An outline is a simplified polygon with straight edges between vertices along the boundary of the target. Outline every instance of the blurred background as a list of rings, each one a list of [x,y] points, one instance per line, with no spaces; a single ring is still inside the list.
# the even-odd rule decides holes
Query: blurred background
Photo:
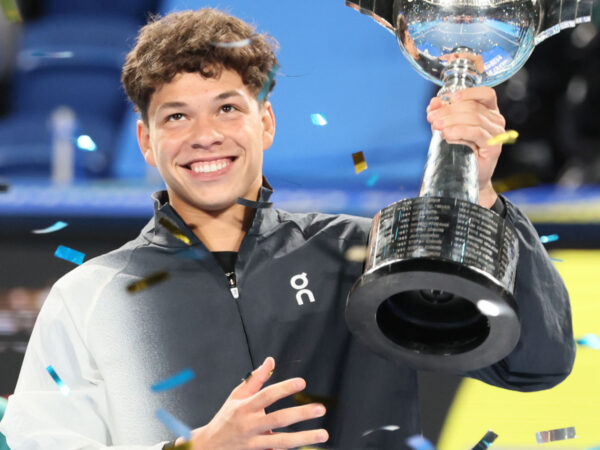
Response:
[[[343,0],[307,0],[300,2],[269,0],[116,0],[90,1],[60,0],[1,0],[4,14],[0,14],[0,396],[12,393],[31,329],[50,284],[75,266],[53,256],[57,245],[65,245],[85,253],[87,259],[112,249],[135,237],[152,213],[151,193],[162,187],[157,173],[145,165],[135,141],[135,115],[119,84],[121,66],[138,30],[152,14],[208,6],[226,10],[278,38],[281,69],[271,98],[277,119],[277,139],[265,156],[265,174],[275,189],[275,207],[295,211],[341,212],[369,216],[394,201],[417,195],[430,137],[424,109],[437,89],[418,75],[403,58],[393,35],[368,18],[344,6]],[[497,448],[533,448],[537,431],[576,426],[578,439],[550,444],[546,447],[585,448],[600,444],[599,386],[600,351],[582,337],[600,333],[597,282],[600,270],[600,22],[598,8],[592,21],[540,43],[523,69],[496,89],[507,127],[521,133],[516,144],[505,147],[494,178],[496,189],[525,210],[542,236],[555,236],[546,244],[571,293],[576,336],[581,342],[574,373],[563,385],[541,394],[520,394],[498,391],[479,382],[431,373],[419,374],[424,434],[442,449],[471,448],[490,428],[499,434]],[[356,175],[351,154],[362,150],[369,168]],[[53,233],[32,234],[61,220],[69,226]]]

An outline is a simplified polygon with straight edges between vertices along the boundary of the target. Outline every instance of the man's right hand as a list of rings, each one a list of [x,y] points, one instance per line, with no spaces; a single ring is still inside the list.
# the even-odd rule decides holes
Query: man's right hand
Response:
[[[208,424],[193,431],[191,441],[193,450],[212,449],[216,450],[263,449],[286,449],[326,442],[329,436],[325,429],[320,429],[287,433],[272,431],[303,421],[323,416],[326,411],[323,405],[314,403],[275,411],[267,414],[264,409],[277,401],[301,391],[305,388],[306,384],[302,378],[293,378],[262,388],[274,369],[275,361],[269,356],[248,378],[235,388],[219,411]],[[178,438],[176,445],[182,444],[184,439]]]

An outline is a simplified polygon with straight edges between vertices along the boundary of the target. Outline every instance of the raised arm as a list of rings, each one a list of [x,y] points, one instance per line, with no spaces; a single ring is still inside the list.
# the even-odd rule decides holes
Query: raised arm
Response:
[[[502,197],[506,218],[515,228],[519,241],[519,257],[516,279],[515,296],[519,308],[522,328],[520,340],[511,354],[493,366],[465,374],[491,384],[515,390],[530,391],[550,388],[564,379],[571,371],[575,354],[569,298],[563,282],[555,268],[530,221],[518,208]],[[448,142],[469,145],[478,156],[479,179],[480,189],[479,194],[481,207],[491,207],[498,197],[492,186],[491,178],[501,151],[501,144],[489,146],[487,142],[492,137],[505,131],[505,120],[498,109],[495,91],[488,87],[476,87],[461,91],[453,95],[448,104],[437,97],[431,101],[427,109],[427,118],[433,128],[441,131],[443,136]]]

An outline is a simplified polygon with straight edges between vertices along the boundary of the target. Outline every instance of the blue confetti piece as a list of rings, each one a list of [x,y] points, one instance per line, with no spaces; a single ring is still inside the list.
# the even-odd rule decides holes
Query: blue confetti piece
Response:
[[[174,417],[166,411],[162,409],[158,409],[155,414],[158,419],[172,432],[177,436],[182,437],[188,442],[191,438],[192,429]]]
[[[551,234],[553,235],[545,235],[540,237],[541,242],[544,244],[551,242],[557,241],[559,238],[560,237],[556,234]]]
[[[563,260],[562,259],[554,258],[551,257],[550,259],[555,262],[563,262]]]
[[[151,390],[154,392],[160,392],[172,389],[188,382],[195,378],[195,372],[191,369],[186,369],[166,379],[151,386]]]
[[[577,340],[576,339],[577,344],[584,346],[589,347],[596,350],[600,350],[600,337],[594,334],[590,333]]]
[[[33,229],[32,233],[37,234],[45,234],[55,232],[60,230],[68,226],[68,223],[61,221],[57,221],[57,222],[50,226],[44,229],[34,230]]]
[[[316,114],[311,114],[311,122],[316,126],[324,126],[328,124],[326,118],[322,115],[318,113]]]
[[[207,257],[208,253],[198,248],[188,247],[177,253],[177,257],[184,259],[189,259],[202,260]]]
[[[59,245],[55,252],[55,256],[73,263],[79,265],[83,263],[85,256],[85,254],[76,250],[70,248],[62,245]]]
[[[63,395],[68,396],[71,392],[70,388],[68,387],[58,375],[55,370],[50,364],[46,369],[58,386],[60,391]]]
[[[258,95],[257,100],[260,102],[264,101],[268,94],[274,79],[280,67],[278,64],[275,64],[269,73],[267,81],[266,81]]]
[[[406,443],[414,450],[435,450],[435,448],[431,442],[421,435],[414,435],[406,439]]]
[[[92,152],[97,150],[97,145],[89,135],[81,135],[77,138],[76,143],[78,148],[82,150]]]
[[[366,184],[369,187],[373,187],[377,181],[379,177],[380,176],[376,173],[373,173],[367,181]]]

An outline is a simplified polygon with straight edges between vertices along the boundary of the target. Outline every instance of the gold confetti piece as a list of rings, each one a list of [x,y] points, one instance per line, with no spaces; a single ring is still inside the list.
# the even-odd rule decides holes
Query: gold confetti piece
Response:
[[[345,252],[345,256],[346,260],[354,262],[362,262],[366,260],[368,255],[368,248],[364,246],[352,246]]]
[[[161,271],[152,274],[145,278],[136,282],[132,283],[127,286],[127,291],[131,293],[135,293],[143,290],[153,285],[157,284],[166,280],[169,275],[167,271]]]
[[[328,409],[337,405],[337,398],[315,395],[302,392],[294,394],[293,399],[296,404],[303,405],[313,403],[320,403],[324,405]]]
[[[532,173],[521,173],[506,178],[495,180],[492,182],[494,190],[498,193],[501,193],[517,189],[532,187],[539,185],[540,181],[536,174]]]
[[[576,438],[576,433],[574,427],[564,427],[566,428],[557,429],[546,431],[541,431],[536,433],[536,439],[538,444],[561,440],[572,439]]]
[[[18,22],[18,23],[22,22],[22,18],[20,14],[18,6],[15,0],[0,0],[0,5],[2,9],[7,20],[11,22]]]
[[[487,141],[487,145],[508,144],[514,144],[519,135],[518,131],[512,130],[508,130],[505,132],[494,136]]]
[[[176,238],[188,245],[191,245],[191,241],[177,226],[170,221],[163,216],[158,222],[162,225]]]
[[[354,164],[355,170],[357,174],[367,169],[368,167],[362,151],[358,151],[360,152],[353,153],[352,156]]]

